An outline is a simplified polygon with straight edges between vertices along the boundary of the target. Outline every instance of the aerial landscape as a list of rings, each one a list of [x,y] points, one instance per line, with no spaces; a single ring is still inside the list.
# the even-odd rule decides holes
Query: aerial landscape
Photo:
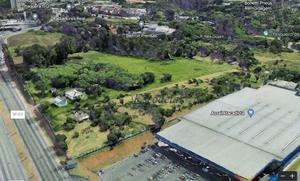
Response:
[[[233,181],[238,180],[271,181],[296,181],[300,179],[300,0],[74,0],[0,0],[0,181],[82,181]]]

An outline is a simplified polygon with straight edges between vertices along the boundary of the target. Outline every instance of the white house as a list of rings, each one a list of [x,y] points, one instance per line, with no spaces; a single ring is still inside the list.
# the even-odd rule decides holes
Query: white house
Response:
[[[89,115],[88,114],[81,111],[77,111],[79,112],[75,112],[74,115],[75,120],[80,123],[81,122],[82,122],[87,119],[89,119]]]
[[[83,97],[83,93],[79,91],[76,89],[73,89],[69,90],[65,92],[65,96],[71,100],[75,100],[77,98],[81,99]]]
[[[167,26],[161,26],[157,24],[145,24],[145,26],[143,30],[144,32],[149,33],[165,34],[168,35],[172,34],[175,30],[176,32],[176,29],[170,28]]]

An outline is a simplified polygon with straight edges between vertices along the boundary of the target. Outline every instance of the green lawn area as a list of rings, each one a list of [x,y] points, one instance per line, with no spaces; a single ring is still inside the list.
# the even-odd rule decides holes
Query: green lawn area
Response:
[[[84,58],[81,60],[74,60],[77,61],[82,61],[94,63],[108,63],[115,64],[127,70],[131,73],[139,74],[146,72],[154,72],[156,79],[154,83],[144,87],[141,91],[147,90],[159,87],[168,84],[187,80],[193,78],[199,77],[205,75],[228,70],[236,68],[236,67],[231,65],[225,64],[219,65],[213,63],[206,58],[201,59],[203,60],[185,59],[183,58],[172,61],[164,61],[166,62],[158,61],[150,61],[138,58],[137,58],[107,54],[91,51],[87,53],[82,53],[74,54],[74,56],[81,56]],[[160,78],[163,73],[168,73],[172,74],[172,81],[167,83],[160,83]]]
[[[31,31],[10,37],[8,40],[9,50],[11,53],[11,54],[13,57],[15,64],[19,64],[23,62],[22,57],[15,54],[14,51],[17,47],[24,48],[25,48],[34,44],[38,44],[44,46],[50,46],[54,45],[59,42],[61,37],[62,37],[62,34],[58,33],[50,33],[39,31]]]
[[[30,31],[25,33],[24,33],[11,37],[8,39],[8,43],[10,47],[18,47],[16,46],[26,47],[30,46],[34,44],[38,44],[44,46],[53,45],[60,41],[62,34],[58,33],[50,33],[39,31]]]
[[[259,60],[261,62],[265,64],[269,65],[273,64],[276,60],[285,60],[282,62],[286,64],[288,68],[295,70],[300,70],[300,53],[291,53],[285,52],[278,54],[276,54],[269,52],[256,51],[255,54],[255,58]]]

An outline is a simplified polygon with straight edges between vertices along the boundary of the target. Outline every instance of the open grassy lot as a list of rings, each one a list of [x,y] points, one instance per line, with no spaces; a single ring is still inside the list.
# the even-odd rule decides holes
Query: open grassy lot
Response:
[[[157,141],[155,139],[151,132],[147,132],[143,134],[136,137],[131,138],[121,143],[112,150],[109,150],[97,153],[85,159],[81,160],[78,161],[78,167],[72,170],[71,169],[71,174],[84,176],[88,177],[92,180],[97,180],[97,178],[95,178],[96,173],[99,169],[104,168],[131,155],[140,151],[145,142],[147,145],[151,145]]]
[[[270,52],[266,52],[256,51],[255,54],[255,58],[257,59],[261,62],[265,64],[270,65],[274,64],[276,60],[283,60],[283,63],[287,65],[288,68],[295,70],[300,70],[300,53],[290,53],[284,52],[279,54],[275,54]]]
[[[138,91],[148,90],[168,84],[182,81],[218,72],[234,69],[235,67],[231,65],[225,64],[219,65],[213,63],[206,59],[201,60],[187,59],[182,58],[171,61],[161,62],[163,61],[150,61],[142,59],[130,57],[113,55],[91,51],[87,53],[83,53],[75,54],[83,57],[83,60],[77,60],[81,61],[97,63],[108,63],[115,64],[127,70],[131,73],[139,74],[146,72],[154,72],[156,79],[154,83],[147,86]],[[165,83],[160,83],[160,78],[163,73],[168,73],[172,74],[172,81]]]
[[[34,44],[38,44],[44,46],[53,45],[59,41],[62,35],[63,34],[57,33],[50,33],[39,31],[31,31],[11,37],[8,39],[8,43],[10,47],[15,47],[19,46],[24,47],[30,46]]]
[[[90,127],[90,123],[88,122],[84,122],[77,125],[74,130],[70,131],[60,131],[57,133],[65,134],[67,137],[68,150],[67,154],[70,156],[77,156],[82,152],[99,147],[103,146],[107,139],[108,131],[104,132],[99,132],[99,128],[97,127]],[[74,134],[74,132],[78,132],[80,137],[76,138],[71,138]]]
[[[39,31],[31,31],[10,37],[8,40],[9,49],[13,57],[15,64],[19,64],[23,62],[22,57],[15,54],[14,51],[17,47],[22,48],[20,49],[25,48],[34,44],[38,44],[44,46],[50,46],[56,44],[60,39],[62,35],[63,34],[57,33],[50,33]]]

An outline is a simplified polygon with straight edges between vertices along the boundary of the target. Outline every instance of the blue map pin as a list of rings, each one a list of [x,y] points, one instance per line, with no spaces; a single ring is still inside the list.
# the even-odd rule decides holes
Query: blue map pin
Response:
[[[250,118],[253,116],[255,112],[254,111],[252,108],[249,108],[247,112]]]

